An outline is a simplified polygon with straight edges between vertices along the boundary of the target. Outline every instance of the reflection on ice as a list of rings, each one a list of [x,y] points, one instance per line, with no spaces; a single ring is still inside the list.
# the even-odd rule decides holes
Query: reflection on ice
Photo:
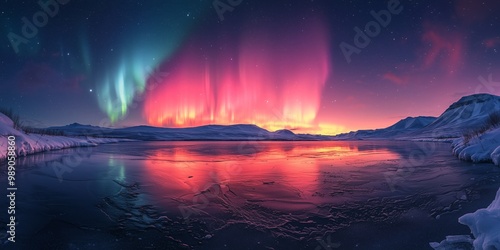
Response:
[[[319,147],[317,142],[309,143],[279,143],[259,142],[252,145],[255,150],[249,154],[239,154],[238,152],[246,142],[204,143],[181,143],[177,148],[159,148],[150,153],[145,162],[145,168],[148,172],[148,181],[159,195],[164,194],[182,199],[192,200],[195,196],[213,184],[228,186],[238,195],[239,199],[259,201],[277,209],[309,208],[305,204],[313,205],[318,203],[314,195],[327,181],[324,177],[325,170],[337,169],[340,178],[349,178],[342,172],[358,168],[362,168],[371,162],[399,159],[399,155],[383,148],[360,151],[357,145],[348,145],[337,143],[321,143]]]

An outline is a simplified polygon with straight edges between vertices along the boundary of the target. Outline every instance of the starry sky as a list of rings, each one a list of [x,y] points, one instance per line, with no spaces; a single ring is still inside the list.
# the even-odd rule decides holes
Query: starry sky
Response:
[[[144,1],[118,0],[103,1],[61,0],[23,1],[5,0],[0,3],[0,107],[12,109],[20,115],[26,125],[41,127],[77,123],[118,127],[140,125],[172,127],[188,127],[209,124],[255,124],[270,130],[286,128],[299,133],[335,134],[353,130],[386,127],[407,116],[438,116],[453,102],[463,96],[478,93],[500,94],[500,0],[418,1],[414,0],[358,1],[328,0],[265,1],[235,0],[153,0]]]

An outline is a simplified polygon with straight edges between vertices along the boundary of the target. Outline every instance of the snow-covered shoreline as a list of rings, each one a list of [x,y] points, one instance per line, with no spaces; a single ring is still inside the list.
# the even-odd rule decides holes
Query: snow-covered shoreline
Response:
[[[475,239],[473,243],[474,249],[479,250],[500,249],[500,188],[496,195],[495,199],[488,207],[484,209],[480,209],[473,213],[466,214],[459,218],[459,223],[466,225],[470,228]]]
[[[469,227],[474,238],[473,240],[469,235],[459,235],[447,236],[446,239],[439,243],[435,242],[430,243],[430,246],[436,250],[467,249],[483,250],[496,249],[500,249],[500,189],[499,189],[494,200],[487,208],[479,209],[473,213],[469,213],[462,216],[458,219],[460,223]]]
[[[474,238],[471,238],[470,235],[461,235],[447,236],[446,239],[439,243],[436,242],[430,243],[430,246],[436,250],[459,249],[474,249],[478,250],[495,249],[500,249],[500,189],[498,189],[495,200],[486,208],[479,209],[473,213],[466,214],[460,217],[458,222],[469,227]],[[492,162],[496,165],[500,165],[500,128],[496,128],[488,131],[483,134],[473,138],[466,142],[464,138],[456,139],[452,144],[452,153],[461,160],[476,162]]]
[[[99,144],[120,142],[120,139],[81,137],[53,136],[37,134],[27,134],[14,128],[13,121],[2,113],[0,113],[0,161],[1,161],[7,158],[8,146],[8,136],[15,136],[15,151],[17,156],[24,156],[40,152],[75,147],[84,147],[95,146]]]
[[[496,128],[470,140],[469,142],[465,142],[464,138],[456,139],[452,144],[452,148],[453,154],[462,160],[476,162],[492,162],[496,165],[500,165],[500,128]]]

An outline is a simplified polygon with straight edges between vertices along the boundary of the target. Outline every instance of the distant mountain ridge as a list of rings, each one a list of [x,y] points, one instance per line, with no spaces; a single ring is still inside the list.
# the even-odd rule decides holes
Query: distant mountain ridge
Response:
[[[197,127],[181,128],[167,128],[147,126],[146,125],[123,128],[105,128],[94,126],[74,123],[69,125],[57,127],[53,127],[47,128],[53,131],[60,131],[69,136],[84,136],[131,139],[153,141],[161,140],[174,141],[203,140],[218,140],[222,141],[227,140],[284,140],[288,141],[301,140],[332,140],[331,136],[300,134],[296,134],[289,130],[284,129],[273,132],[266,130],[255,125],[248,124],[226,125],[206,125]]]
[[[417,117],[408,117],[402,120],[387,128],[385,129],[390,130],[395,130],[408,129],[406,130],[420,129],[427,126],[431,123],[435,121],[437,119],[436,117],[424,116],[421,116]]]
[[[430,117],[408,117],[385,129],[367,130],[361,130],[338,135],[334,137],[335,139],[344,140],[381,139],[445,139],[449,140],[460,137],[466,131],[481,126],[492,112],[500,111],[500,97],[489,94],[474,94],[476,95],[465,96],[461,98],[456,102],[451,105],[438,118]]]
[[[351,140],[374,139],[388,139],[396,137],[414,131],[421,129],[427,126],[433,122],[438,118],[435,117],[422,116],[418,117],[408,117],[399,121],[396,123],[386,128],[381,129],[367,130],[363,130],[355,131],[334,136],[335,139],[346,140]]]

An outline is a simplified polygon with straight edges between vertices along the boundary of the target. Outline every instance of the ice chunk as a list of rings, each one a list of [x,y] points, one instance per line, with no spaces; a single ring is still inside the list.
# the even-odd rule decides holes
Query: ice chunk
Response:
[[[472,250],[473,248],[473,244],[472,246],[473,241],[471,237],[468,235],[453,235],[451,236],[447,236],[445,240],[441,241],[440,243],[434,242],[430,243],[430,245],[433,249],[438,250]]]
[[[465,225],[469,226],[475,239],[473,243],[474,249],[479,250],[483,250],[500,249],[500,189],[499,189],[496,196],[495,200],[486,208],[477,210],[476,212],[467,214],[459,218],[459,222]]]

